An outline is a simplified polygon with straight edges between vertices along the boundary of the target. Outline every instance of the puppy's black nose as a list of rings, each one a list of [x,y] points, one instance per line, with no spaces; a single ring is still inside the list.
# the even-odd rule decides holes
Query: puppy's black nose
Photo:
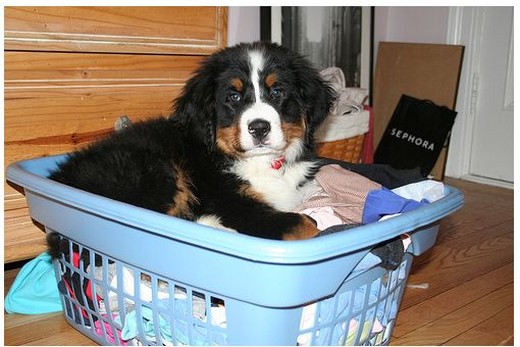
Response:
[[[257,119],[248,124],[248,129],[249,133],[253,136],[253,138],[260,140],[264,138],[269,132],[270,130],[270,126],[269,122],[264,120],[258,119]]]

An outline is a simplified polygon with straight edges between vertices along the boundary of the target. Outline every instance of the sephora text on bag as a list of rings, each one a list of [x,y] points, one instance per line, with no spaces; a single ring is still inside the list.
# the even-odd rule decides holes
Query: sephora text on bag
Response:
[[[448,137],[455,120],[456,112],[444,106],[439,106],[431,101],[418,99],[403,93],[374,155],[374,163],[388,164],[397,169],[409,169],[420,167],[422,175],[427,176],[430,172],[438,159],[440,152]]]

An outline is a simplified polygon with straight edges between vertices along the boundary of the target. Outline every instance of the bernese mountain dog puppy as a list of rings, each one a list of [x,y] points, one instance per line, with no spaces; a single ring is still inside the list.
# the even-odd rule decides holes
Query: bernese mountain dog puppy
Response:
[[[226,48],[208,57],[185,86],[168,118],[163,117],[136,123],[70,155],[49,177],[53,180],[106,197],[173,216],[262,238],[286,240],[306,239],[316,236],[319,232],[313,220],[304,215],[291,212],[312,190],[312,179],[318,169],[319,164],[313,152],[313,132],[329,112],[335,94],[307,60],[283,47],[275,44],[256,42]]]

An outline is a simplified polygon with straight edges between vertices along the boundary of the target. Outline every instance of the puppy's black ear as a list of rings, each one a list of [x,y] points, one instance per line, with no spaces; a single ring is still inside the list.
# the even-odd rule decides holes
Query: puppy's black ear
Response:
[[[196,72],[187,82],[180,95],[175,101],[170,118],[174,119],[185,127],[195,139],[204,143],[209,151],[213,151],[215,147],[216,135],[216,99],[215,99],[218,68],[213,59],[210,57],[204,61]]]
[[[307,60],[302,57],[298,57],[292,62],[296,67],[298,77],[301,100],[302,100],[306,111],[307,131],[307,143],[313,143],[313,136],[316,129],[323,121],[328,114],[336,97],[336,93],[322,78],[317,70]]]

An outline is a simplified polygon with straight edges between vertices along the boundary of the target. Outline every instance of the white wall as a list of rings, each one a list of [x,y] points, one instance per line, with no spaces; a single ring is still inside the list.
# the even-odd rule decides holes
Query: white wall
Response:
[[[409,7],[399,6],[389,7],[375,6],[374,31],[374,57],[377,57],[377,49],[380,41],[388,41],[445,44],[447,36],[447,27],[449,11],[449,7]]]
[[[385,32],[384,35],[380,30],[378,34],[387,40],[400,40],[406,42],[437,43],[445,43],[446,37],[449,7],[376,7],[375,12],[376,20],[375,25],[379,26],[379,13],[387,18],[381,23]],[[376,33],[379,28],[376,27]]]
[[[227,45],[232,46],[238,43],[256,41],[260,39],[260,6],[232,6],[228,8],[228,34]]]
[[[374,38],[376,51],[380,41],[418,42],[423,43],[446,43],[447,27],[449,7],[407,7],[403,6],[391,7],[375,6],[374,31]],[[230,46],[240,42],[246,42],[260,40],[260,6],[231,6],[228,10],[228,45]]]

